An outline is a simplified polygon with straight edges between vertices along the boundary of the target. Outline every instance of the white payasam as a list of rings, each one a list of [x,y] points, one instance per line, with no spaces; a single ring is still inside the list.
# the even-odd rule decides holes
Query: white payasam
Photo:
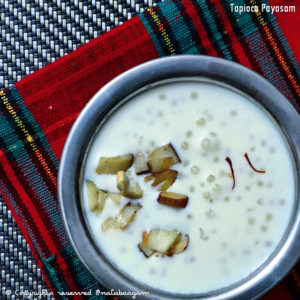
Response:
[[[285,139],[279,128],[262,108],[244,96],[227,88],[205,82],[178,82],[156,87],[137,95],[114,112],[101,128],[88,153],[84,171],[83,205],[90,230],[102,253],[118,268],[130,277],[148,286],[174,293],[202,293],[225,287],[244,278],[256,269],[267,259],[278,244],[287,227],[293,207],[295,196],[295,180],[293,168],[293,160]],[[158,202],[159,186],[153,187],[151,181],[145,182],[144,178],[150,174],[136,175],[133,165],[128,170],[133,180],[139,185],[141,198],[133,200],[123,197],[117,201],[112,201],[108,196],[100,213],[90,211],[88,205],[86,181],[92,181],[101,190],[118,193],[116,174],[97,174],[96,170],[100,157],[109,157],[121,155],[142,153],[147,157],[156,147],[165,145],[171,142],[181,161],[169,168],[178,172],[177,178],[167,191],[189,196],[186,207],[175,208]],[[150,229],[175,230],[189,237],[188,247],[181,253],[171,256],[167,256],[155,254],[147,259],[138,246],[142,239],[143,231],[150,232]],[[114,218],[124,205],[129,202],[142,205],[137,207],[135,219],[123,230],[115,228],[101,231],[103,222],[109,218]],[[235,177],[230,170],[230,161]]]

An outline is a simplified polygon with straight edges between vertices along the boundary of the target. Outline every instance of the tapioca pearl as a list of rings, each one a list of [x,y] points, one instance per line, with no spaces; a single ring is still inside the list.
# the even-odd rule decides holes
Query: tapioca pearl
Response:
[[[198,126],[202,126],[205,125],[206,121],[205,118],[201,117],[203,118],[199,118],[196,122]]]
[[[228,246],[227,242],[222,242],[221,245],[222,248],[226,249]]]
[[[190,172],[194,175],[195,175],[199,174],[200,170],[200,169],[197,165],[193,165],[190,170],[192,171]]]
[[[261,225],[260,227],[261,231],[266,232],[268,229],[269,228],[265,225]]]
[[[259,240],[255,240],[254,245],[259,245],[260,243],[260,241]]]
[[[189,147],[189,146],[188,142],[184,141],[181,145],[181,147],[183,150],[187,150]]]
[[[228,173],[223,170],[220,171],[220,176],[224,176]]]
[[[217,231],[214,227],[211,231],[211,235],[215,235],[217,232]]]
[[[209,240],[209,237],[205,234],[204,230],[200,227],[199,229],[200,235],[200,239],[205,241]]]
[[[236,198],[237,201],[241,201],[242,198],[239,194]]]
[[[249,191],[251,188],[249,185],[246,185],[245,188],[245,190]]]
[[[237,115],[237,112],[234,110],[233,109],[230,113],[231,116],[233,117]]]
[[[190,186],[189,189],[190,192],[194,192],[195,191],[195,187],[194,186]]]
[[[151,140],[150,142],[150,146],[153,147],[157,146],[156,145],[155,141]]]
[[[269,149],[270,153],[275,153],[276,151],[274,147],[270,147]]]
[[[192,263],[196,261],[196,257],[192,256],[189,258],[189,262]]]
[[[285,206],[286,205],[286,201],[284,199],[280,199],[279,202],[279,203],[281,206]]]
[[[188,130],[185,135],[187,136],[185,137],[191,137],[193,133],[192,132],[191,130]]]
[[[186,218],[190,220],[194,217],[193,216],[192,214],[187,214]]]
[[[164,115],[165,114],[161,111],[160,110],[157,114],[158,117],[163,117]]]
[[[206,212],[206,216],[209,218],[214,218],[216,216],[215,212],[211,209],[210,209]]]
[[[252,254],[251,250],[247,249],[245,249],[242,253],[242,255],[249,256]]]
[[[120,253],[123,254],[125,254],[127,252],[127,248],[123,247],[120,248]]]
[[[255,209],[251,207],[252,208],[247,208],[247,210],[246,211],[250,213],[251,212],[255,211]]]
[[[216,156],[213,158],[214,163],[215,162],[216,163],[220,161],[220,158]]]
[[[215,181],[215,176],[211,174],[207,177],[206,181],[207,179],[207,182],[211,183]]]
[[[232,174],[223,170],[220,171],[220,176],[225,177],[232,178]]]
[[[257,180],[257,185],[261,187],[264,185],[263,181],[259,180],[258,182]]]
[[[273,215],[271,213],[267,213],[266,216],[266,221],[269,222],[273,219]]]
[[[248,224],[250,225],[254,225],[255,221],[255,219],[253,218],[248,218]]]
[[[224,201],[229,202],[230,201],[230,197],[229,196],[225,196],[224,199]]]
[[[258,198],[260,199],[256,199],[258,200],[256,201],[258,205],[263,205],[264,203],[264,202],[262,198]]]
[[[205,185],[205,183],[204,182],[200,182],[199,186],[200,185],[202,187],[206,186]]]
[[[194,100],[198,98],[198,93],[194,92],[192,92],[190,96],[192,100],[193,98]]]
[[[156,270],[152,268],[152,269],[149,270],[149,274],[151,275],[155,275],[156,274]]]
[[[202,148],[205,150],[210,150],[212,146],[212,143],[210,139],[208,138],[204,138],[201,143]]]
[[[208,192],[204,192],[203,194],[203,198],[207,200],[209,200],[211,198],[211,194]]]
[[[255,150],[254,146],[253,148],[252,146],[250,149],[251,152],[254,152]]]
[[[272,246],[272,242],[268,240],[264,242],[265,247],[271,247]]]
[[[218,135],[214,132],[210,132],[209,135],[213,137],[216,137]]]
[[[186,161],[183,161],[183,166],[186,167],[189,165],[189,161],[188,160],[184,160]]]
[[[201,148],[206,152],[217,151],[219,149],[219,145],[218,138],[215,136],[208,136],[210,137],[205,137],[201,142]]]
[[[165,100],[166,99],[166,95],[164,94],[160,94],[159,97],[160,100]]]
[[[215,184],[213,188],[213,192],[216,194],[220,194],[222,191],[222,186],[219,184]]]
[[[266,140],[262,140],[261,142],[261,146],[264,147],[267,145],[267,141]]]

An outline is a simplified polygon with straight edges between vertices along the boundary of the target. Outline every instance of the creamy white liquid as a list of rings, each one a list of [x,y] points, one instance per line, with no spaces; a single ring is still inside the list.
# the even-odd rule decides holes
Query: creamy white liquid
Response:
[[[109,230],[103,233],[100,228],[104,220],[115,215],[129,199],[123,198],[120,206],[107,199],[103,212],[98,215],[88,210],[85,182],[83,190],[83,204],[88,224],[94,238],[105,256],[124,273],[143,284],[166,291],[177,293],[194,293],[205,292],[228,286],[247,276],[256,269],[267,259],[281,239],[289,221],[295,197],[295,181],[291,156],[285,141],[277,126],[261,108],[243,96],[226,88],[206,83],[190,82],[180,82],[153,88],[136,96],[116,111],[103,126],[92,145],[87,158],[84,173],[84,181],[90,179],[101,189],[117,192],[116,175],[97,175],[95,171],[100,156],[113,156],[141,152],[148,155],[154,148],[171,142],[183,162],[172,167],[180,174],[168,191],[189,195],[189,201],[186,208],[180,210],[157,203],[159,192],[148,183],[144,183],[144,176],[136,176],[133,167],[129,169],[144,191],[143,199],[131,201],[143,205],[132,224],[125,230]],[[183,253],[169,257],[152,257],[147,260],[137,247],[142,238],[142,232],[158,228],[169,230],[176,229],[190,236],[189,246]],[[217,150],[207,152],[203,150],[201,144],[205,137],[218,144]],[[233,191],[229,165],[224,159],[228,156],[231,160],[235,171],[236,185]],[[259,170],[266,170],[265,174],[256,173],[252,170],[244,157],[246,151],[252,163]],[[213,191],[215,184],[219,184],[223,188],[220,194]],[[196,124],[201,117],[205,119],[205,125]],[[209,175],[215,176],[215,180],[211,182],[206,181]]]

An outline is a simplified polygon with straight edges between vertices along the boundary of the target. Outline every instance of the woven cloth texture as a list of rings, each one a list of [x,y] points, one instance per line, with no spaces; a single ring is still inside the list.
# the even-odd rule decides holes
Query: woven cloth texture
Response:
[[[60,57],[76,49],[94,38],[129,19],[146,8],[153,6],[157,1],[146,0],[118,1],[42,1],[26,0],[6,1],[0,0],[0,88],[5,88],[29,74],[54,61]],[[36,262],[26,241],[2,197],[0,197],[0,299],[22,299],[23,297],[14,295],[16,291],[49,292],[42,278],[41,271]],[[54,299],[53,297],[44,295],[43,299]]]
[[[165,2],[132,19],[46,67],[25,78],[10,88],[0,92],[0,146],[0,186],[9,207],[28,242],[49,286],[54,293],[58,291],[80,291],[99,288],[97,284],[81,265],[71,248],[66,237],[58,211],[58,205],[56,199],[56,178],[59,159],[66,136],[72,124],[84,105],[98,89],[111,79],[122,72],[140,63],[160,56],[187,53],[217,56],[236,61],[260,73],[274,84],[299,111],[299,79],[300,75],[298,63],[273,15],[266,13],[250,13],[238,14],[230,11],[230,1],[205,0],[174,0]],[[289,299],[297,297],[297,289],[293,289],[288,281],[289,291],[284,291],[285,285],[275,295]],[[253,0],[248,1],[235,1],[236,4],[258,4]]]

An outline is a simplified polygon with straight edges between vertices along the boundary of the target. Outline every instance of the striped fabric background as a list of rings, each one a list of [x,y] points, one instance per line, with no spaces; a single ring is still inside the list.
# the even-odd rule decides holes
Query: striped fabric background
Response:
[[[16,83],[13,87],[0,92],[0,187],[8,205],[28,242],[49,286],[54,293],[65,291],[81,291],[99,288],[98,284],[80,263],[67,240],[60,216],[56,195],[56,179],[59,161],[64,142],[72,124],[83,107],[99,88],[122,72],[138,64],[160,56],[179,54],[203,54],[220,57],[238,62],[260,73],[277,87],[300,112],[300,78],[299,65],[273,15],[266,13],[235,13],[230,10],[230,1],[208,0],[168,0],[136,17],[85,45],[75,51]],[[297,297],[299,286],[294,289],[290,288],[285,297]],[[235,1],[235,5],[257,5],[259,1]]]

